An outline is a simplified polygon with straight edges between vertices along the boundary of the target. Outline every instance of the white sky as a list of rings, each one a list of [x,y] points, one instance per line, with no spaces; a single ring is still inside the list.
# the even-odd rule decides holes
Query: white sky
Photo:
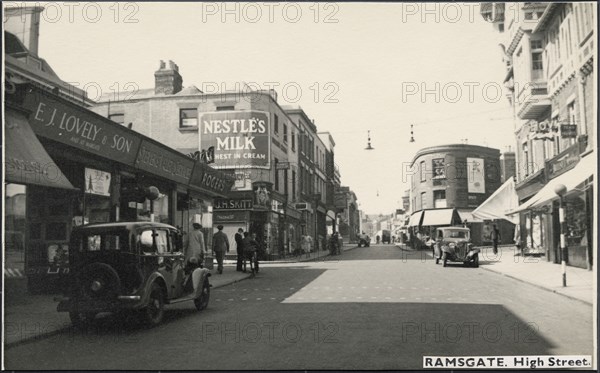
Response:
[[[85,86],[100,86],[105,93],[132,82],[140,88],[152,88],[160,60],[172,60],[178,64],[185,86],[193,84],[202,89],[206,83],[225,84],[226,89],[234,89],[234,82],[244,81],[265,87],[270,82],[278,83],[279,104],[299,104],[314,121],[319,131],[330,131],[334,138],[336,162],[340,167],[343,185],[348,185],[357,195],[361,209],[367,213],[390,213],[400,205],[404,190],[408,189],[408,178],[403,182],[402,164],[410,161],[418,149],[428,146],[460,142],[467,137],[469,143],[497,148],[503,151],[514,142],[511,110],[501,88],[504,71],[496,32],[479,15],[479,4],[457,5],[453,4],[347,3],[334,4],[292,3],[284,9],[284,3],[275,3],[270,23],[269,7],[263,3],[236,5],[232,3],[138,3],[99,3],[71,5],[56,3],[44,11],[40,31],[40,56],[46,60],[63,80]],[[441,95],[437,104],[433,93],[421,97],[422,88],[435,92],[436,82]],[[373,151],[365,151],[368,128],[371,132]],[[411,122],[415,124],[415,143],[409,143]],[[234,11],[223,22],[223,6]],[[416,94],[402,97],[408,88],[417,89]],[[88,88],[91,99],[98,95],[93,88]],[[488,84],[487,99],[481,87]],[[299,100],[295,87],[301,87]],[[338,102],[325,102],[328,97]],[[297,17],[298,7],[303,13]]]

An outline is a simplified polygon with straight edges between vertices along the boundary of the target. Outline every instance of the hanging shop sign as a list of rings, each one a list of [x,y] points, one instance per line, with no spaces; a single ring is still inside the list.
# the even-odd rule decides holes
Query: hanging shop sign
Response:
[[[199,149],[207,149],[214,146],[214,168],[239,168],[240,166],[256,168],[270,168],[270,132],[269,113],[257,111],[223,111],[219,112],[206,113],[201,116],[199,127]]]
[[[468,187],[468,193],[485,193],[484,163],[484,159],[480,158],[467,158]]]
[[[561,137],[564,138],[576,138],[577,136],[577,125],[571,124],[562,124],[560,125],[560,129]]]
[[[215,198],[213,206],[214,210],[247,210],[252,209],[253,205],[253,199],[231,199]]]
[[[105,196],[110,196],[111,173],[86,167],[85,170],[85,193],[90,194]]]
[[[545,165],[545,172],[548,181],[566,172],[575,167],[575,166],[580,160],[579,148],[579,144],[574,144],[553,158],[547,161]]]
[[[143,140],[140,146],[140,149],[134,165],[138,168],[183,184],[189,184],[193,167],[195,162],[190,158],[174,150],[167,148],[146,140]]]
[[[254,182],[252,185],[253,189],[254,201],[254,208],[263,209],[271,209],[271,199],[272,183],[260,181],[261,182]]]
[[[141,137],[133,132],[93,112],[64,103],[43,93],[35,91],[27,95],[24,102],[24,107],[31,111],[29,121],[33,130],[37,135],[113,160],[132,165],[138,153]]]

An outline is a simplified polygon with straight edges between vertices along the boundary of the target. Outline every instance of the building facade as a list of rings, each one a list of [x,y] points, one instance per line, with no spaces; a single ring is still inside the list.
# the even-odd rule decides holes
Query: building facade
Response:
[[[543,187],[562,174],[576,167],[582,157],[587,156],[594,151],[596,144],[596,119],[594,109],[596,99],[594,61],[595,47],[596,4],[589,2],[572,3],[489,3],[482,6],[482,16],[493,24],[498,33],[505,53],[506,69],[504,79],[515,114],[516,153],[516,188],[520,203],[524,204],[539,193]],[[588,180],[581,186],[569,191],[567,198],[567,215],[572,217],[569,227],[568,264],[591,268],[593,254],[591,234],[593,205],[592,182]],[[526,209],[520,213],[521,242],[529,250],[545,254],[549,261],[560,262],[559,247],[558,195],[554,200],[545,205]]]
[[[433,209],[447,209],[447,218],[443,225],[449,225],[464,222],[471,227],[473,241],[478,244],[483,244],[491,242],[491,235],[492,222],[475,221],[470,213],[495,192],[503,184],[503,177],[499,150],[476,145],[460,144],[445,145],[423,148],[417,152],[411,163],[410,210],[412,214]],[[502,237],[512,237],[514,226],[507,222],[496,222]],[[413,233],[420,232],[427,237],[433,228],[424,221],[422,227],[420,222],[412,222]],[[458,217],[448,209],[457,209]]]
[[[185,87],[177,65],[171,61],[167,63],[161,61],[159,68],[155,73],[155,88],[142,90],[130,97],[104,97],[92,108],[95,112],[117,121],[172,147],[193,158],[208,161],[211,165],[236,179],[228,199],[215,201],[215,217],[213,224],[222,224],[231,241],[239,228],[255,233],[263,248],[261,256],[263,260],[284,256],[298,250],[301,237],[305,234],[315,238],[325,235],[326,202],[327,198],[326,148],[316,134],[316,127],[301,108],[282,107],[278,104],[276,91],[249,91],[205,94],[192,85]],[[236,255],[234,248],[229,254]]]

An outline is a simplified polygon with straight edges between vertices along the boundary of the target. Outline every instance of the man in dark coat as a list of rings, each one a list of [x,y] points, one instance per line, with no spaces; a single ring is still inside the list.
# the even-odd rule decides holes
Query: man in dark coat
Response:
[[[223,271],[223,260],[226,252],[229,252],[229,241],[227,235],[222,231],[224,227],[221,225],[216,226],[218,230],[213,236],[213,250],[215,254],[217,260],[218,266],[217,270],[220,275]]]
[[[240,271],[240,273],[243,269],[242,266],[244,259],[244,248],[243,233],[243,229],[239,228],[237,233],[235,235],[236,248],[237,252],[237,256],[236,271]]]
[[[498,229],[497,228],[496,224],[493,224],[491,235],[493,247],[493,252],[495,256],[498,252],[498,245],[500,238],[500,233]]]

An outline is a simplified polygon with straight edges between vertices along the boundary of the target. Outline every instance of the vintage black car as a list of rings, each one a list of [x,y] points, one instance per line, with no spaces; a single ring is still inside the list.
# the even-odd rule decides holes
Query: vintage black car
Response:
[[[69,254],[70,270],[66,297],[61,300],[57,308],[58,312],[68,312],[74,325],[80,326],[90,322],[101,312],[114,312],[126,310],[138,310],[145,321],[152,326],[161,323],[164,313],[163,305],[192,300],[199,311],[207,307],[210,295],[209,271],[197,265],[186,263],[182,247],[182,236],[179,230],[167,224],[147,222],[116,222],[114,223],[92,224],[74,228],[71,237]]]

